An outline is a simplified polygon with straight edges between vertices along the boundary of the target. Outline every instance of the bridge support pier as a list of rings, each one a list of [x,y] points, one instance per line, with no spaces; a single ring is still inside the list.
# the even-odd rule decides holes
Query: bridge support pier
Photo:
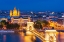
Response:
[[[56,42],[56,32],[58,31],[54,30],[45,30],[45,41],[48,42]]]
[[[30,32],[29,30],[34,30],[33,24],[35,24],[33,22],[27,22],[26,35],[25,37],[26,39],[29,39],[25,41],[28,41],[28,42],[34,42],[36,40],[36,38],[32,32]],[[27,38],[28,37],[28,38]],[[29,41],[28,40],[29,40]]]
[[[32,22],[27,22],[26,34],[27,35],[33,35],[32,32],[28,31],[30,30],[34,30],[33,24],[35,23]]]

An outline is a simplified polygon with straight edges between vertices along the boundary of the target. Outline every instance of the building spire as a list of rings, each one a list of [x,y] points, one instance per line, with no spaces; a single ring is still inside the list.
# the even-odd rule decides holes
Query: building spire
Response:
[[[16,7],[14,7],[14,10],[16,10]]]
[[[20,16],[20,12],[18,8],[18,16]]]

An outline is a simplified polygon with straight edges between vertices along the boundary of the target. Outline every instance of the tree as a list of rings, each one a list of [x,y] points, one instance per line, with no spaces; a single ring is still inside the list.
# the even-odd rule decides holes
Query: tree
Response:
[[[19,29],[20,26],[16,23],[14,24],[8,24],[7,27],[9,29]]]
[[[2,19],[0,27],[1,26],[2,28],[2,26],[7,28],[8,29],[19,29],[20,25],[19,27],[19,24],[16,23],[14,24],[11,23],[10,25],[8,21],[7,23],[4,19],[3,21]]]
[[[39,29],[43,29],[43,27],[48,27],[49,26],[49,22],[45,20],[42,21],[38,20],[34,22],[34,28]]]
[[[43,27],[48,27],[49,26],[49,22],[45,20],[43,20],[42,23],[41,23]]]
[[[16,29],[19,29],[20,25],[19,26],[16,22],[14,25],[13,23],[13,27]]]
[[[4,20],[2,20],[1,23],[1,25],[6,25],[6,21]]]
[[[4,20],[1,21],[2,29],[6,29],[6,21]]]
[[[42,29],[41,21],[39,20],[38,20],[34,22],[34,28],[38,29]]]

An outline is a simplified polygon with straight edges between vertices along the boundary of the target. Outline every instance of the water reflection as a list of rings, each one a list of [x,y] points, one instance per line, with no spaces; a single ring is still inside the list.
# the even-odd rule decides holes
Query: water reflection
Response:
[[[19,34],[20,42],[24,42],[24,33],[23,32],[19,32]]]
[[[3,35],[3,42],[6,42],[6,35]]]
[[[33,41],[33,37],[31,36],[24,36],[24,33],[22,32],[18,32],[20,33],[0,33],[0,42],[33,42],[32,39]],[[56,38],[57,36],[57,42],[64,42],[64,32],[58,32]],[[34,42],[41,42],[36,36],[36,41]]]
[[[60,33],[60,39],[59,37],[60,41],[60,42],[64,42],[64,32],[60,32],[59,35]]]
[[[23,36],[19,36],[19,33],[0,33],[0,42],[22,42],[24,41],[20,41],[22,37]]]

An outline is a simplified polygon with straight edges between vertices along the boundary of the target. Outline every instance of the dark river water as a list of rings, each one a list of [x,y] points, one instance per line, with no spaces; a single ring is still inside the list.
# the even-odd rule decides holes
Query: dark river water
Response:
[[[0,33],[0,42],[24,42],[24,37],[25,37],[23,33],[21,32],[17,33]],[[64,42],[64,32],[59,32],[57,35],[59,42]],[[36,42],[41,42],[37,37],[36,38]],[[26,39],[29,37],[27,35]],[[27,42],[28,41],[26,41],[26,42]],[[29,42],[30,42],[30,41],[29,40]]]

